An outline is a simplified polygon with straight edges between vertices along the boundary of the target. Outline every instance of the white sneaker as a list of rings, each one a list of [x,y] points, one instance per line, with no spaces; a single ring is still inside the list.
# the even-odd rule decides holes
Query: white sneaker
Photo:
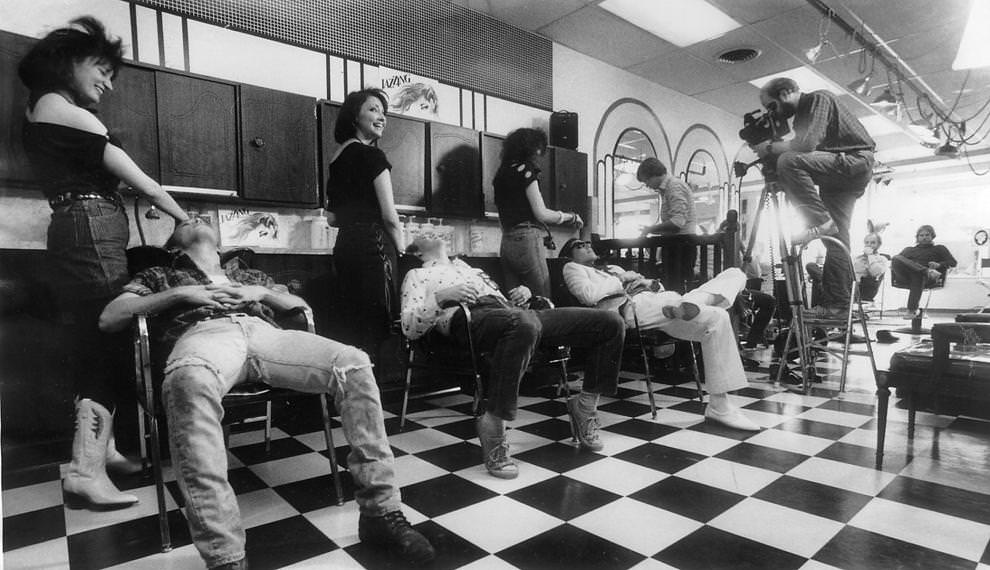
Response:
[[[744,416],[738,408],[733,408],[726,412],[719,412],[710,405],[707,405],[704,415],[706,419],[719,423],[730,428],[745,431],[760,431],[762,428]]]

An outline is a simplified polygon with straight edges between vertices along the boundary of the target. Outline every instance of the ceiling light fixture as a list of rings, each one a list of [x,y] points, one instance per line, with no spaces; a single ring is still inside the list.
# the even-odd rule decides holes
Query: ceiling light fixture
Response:
[[[956,158],[959,152],[958,147],[947,142],[935,149],[935,156],[943,156],[952,158]]]
[[[875,98],[871,104],[875,108],[885,110],[891,109],[897,106],[897,101],[889,88],[885,88],[883,92]]]
[[[847,87],[851,92],[861,96],[869,96],[871,90],[870,83],[872,75],[870,74],[865,75],[865,76],[855,80],[848,84]]]
[[[685,47],[720,36],[742,25],[705,0],[604,0],[597,6],[664,40],[679,47]],[[678,17],[671,17],[674,13]]]

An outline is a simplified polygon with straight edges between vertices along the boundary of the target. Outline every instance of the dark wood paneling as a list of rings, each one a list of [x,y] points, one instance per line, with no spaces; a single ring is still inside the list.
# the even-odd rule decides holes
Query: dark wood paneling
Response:
[[[160,159],[162,183],[168,185],[230,190],[237,190],[238,158],[236,108],[236,91],[233,85],[168,73],[157,72],[157,97],[161,155]]]
[[[568,149],[556,147],[550,147],[550,153],[552,157],[552,178],[555,207],[560,210],[578,213],[585,222],[589,223],[588,203],[587,194],[588,186],[587,163],[587,154]],[[550,177],[545,176],[544,180]]]
[[[435,123],[430,123],[430,183],[431,191],[429,209],[431,215],[477,217],[482,215],[481,167],[479,133],[471,129]]]
[[[426,123],[412,119],[390,116],[387,121],[387,127],[378,144],[392,165],[391,178],[394,199],[397,207],[421,210],[426,208]]]
[[[497,213],[497,208],[494,199],[494,194],[493,181],[500,164],[500,156],[504,137],[484,133],[481,137],[481,161],[483,202],[484,212]]]
[[[125,151],[144,172],[156,180],[160,179],[158,127],[155,72],[148,69],[125,65],[113,82],[114,89],[103,97],[100,104],[99,115],[111,134],[118,139]]]
[[[319,131],[320,170],[319,179],[321,191],[321,204],[326,204],[326,184],[328,176],[328,170],[331,160],[335,155],[340,145],[334,140],[333,133],[334,125],[341,106],[324,101],[319,104],[318,109]]]
[[[315,206],[318,202],[316,154],[315,98],[247,85],[241,85],[241,136],[243,184],[242,195],[245,199],[284,202],[300,205]]]
[[[21,82],[17,74],[17,67],[21,59],[30,49],[36,40],[22,36],[0,31],[0,118],[0,181],[33,181],[33,175],[21,142],[21,133],[28,96],[28,90]]]
[[[557,209],[556,197],[554,192],[553,171],[552,151],[549,147],[547,153],[536,158],[535,162],[540,171],[538,179],[540,191],[543,198],[544,204],[548,209]]]

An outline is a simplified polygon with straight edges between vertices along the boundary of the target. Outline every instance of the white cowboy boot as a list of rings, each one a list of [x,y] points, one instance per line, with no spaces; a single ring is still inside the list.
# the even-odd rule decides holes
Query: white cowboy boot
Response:
[[[106,460],[112,420],[110,413],[101,405],[89,399],[83,399],[78,402],[76,410],[76,426],[72,450],[72,460],[63,481],[63,486],[66,496],[66,505],[72,508],[87,508],[95,510],[110,510],[128,507],[138,502],[138,498],[133,495],[120,492],[106,474]]]
[[[106,463],[107,470],[120,475],[129,475],[141,472],[143,469],[141,462],[132,460],[122,454],[116,449],[115,442],[111,427],[108,441]]]

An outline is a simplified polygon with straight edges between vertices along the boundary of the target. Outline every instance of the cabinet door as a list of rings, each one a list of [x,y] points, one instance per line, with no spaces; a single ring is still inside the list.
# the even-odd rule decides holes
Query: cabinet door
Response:
[[[324,101],[318,106],[320,153],[320,171],[319,180],[322,191],[321,198],[321,204],[326,204],[326,185],[330,161],[335,155],[340,145],[335,140],[333,135],[334,125],[341,106]]]
[[[479,132],[469,129],[430,122],[430,165],[431,193],[429,207],[430,215],[449,216],[478,217],[482,214],[481,172]]]
[[[384,133],[378,144],[392,165],[391,180],[395,204],[400,209],[422,211],[426,209],[426,123],[413,119],[390,116]]]
[[[240,87],[243,189],[241,194],[244,199],[283,202],[314,207],[318,201],[316,162],[316,140],[315,99],[306,96],[246,85]]]
[[[36,40],[22,36],[0,31],[0,181],[11,181],[28,182],[34,179],[31,168],[21,142],[21,136],[25,110],[28,100],[28,90],[21,82],[17,73],[17,67],[21,59],[30,49]]]
[[[551,147],[550,152],[552,156],[552,175],[543,179],[550,178],[553,185],[552,192],[554,196],[555,208],[565,211],[576,212],[585,222],[589,224],[588,199],[587,193],[588,189],[587,154],[572,150],[556,147]]]
[[[497,215],[497,207],[494,200],[494,194],[493,181],[500,164],[500,158],[504,137],[488,134],[481,135],[482,186],[483,196],[483,208],[485,214]]]
[[[157,181],[160,180],[159,152],[156,93],[156,72],[148,69],[125,65],[113,82],[114,88],[101,99],[99,116],[107,127],[110,134],[118,140],[125,151],[143,171]]]
[[[238,147],[236,113],[236,93],[234,85],[162,72],[156,72],[161,178],[162,184],[197,188],[237,191]]]

